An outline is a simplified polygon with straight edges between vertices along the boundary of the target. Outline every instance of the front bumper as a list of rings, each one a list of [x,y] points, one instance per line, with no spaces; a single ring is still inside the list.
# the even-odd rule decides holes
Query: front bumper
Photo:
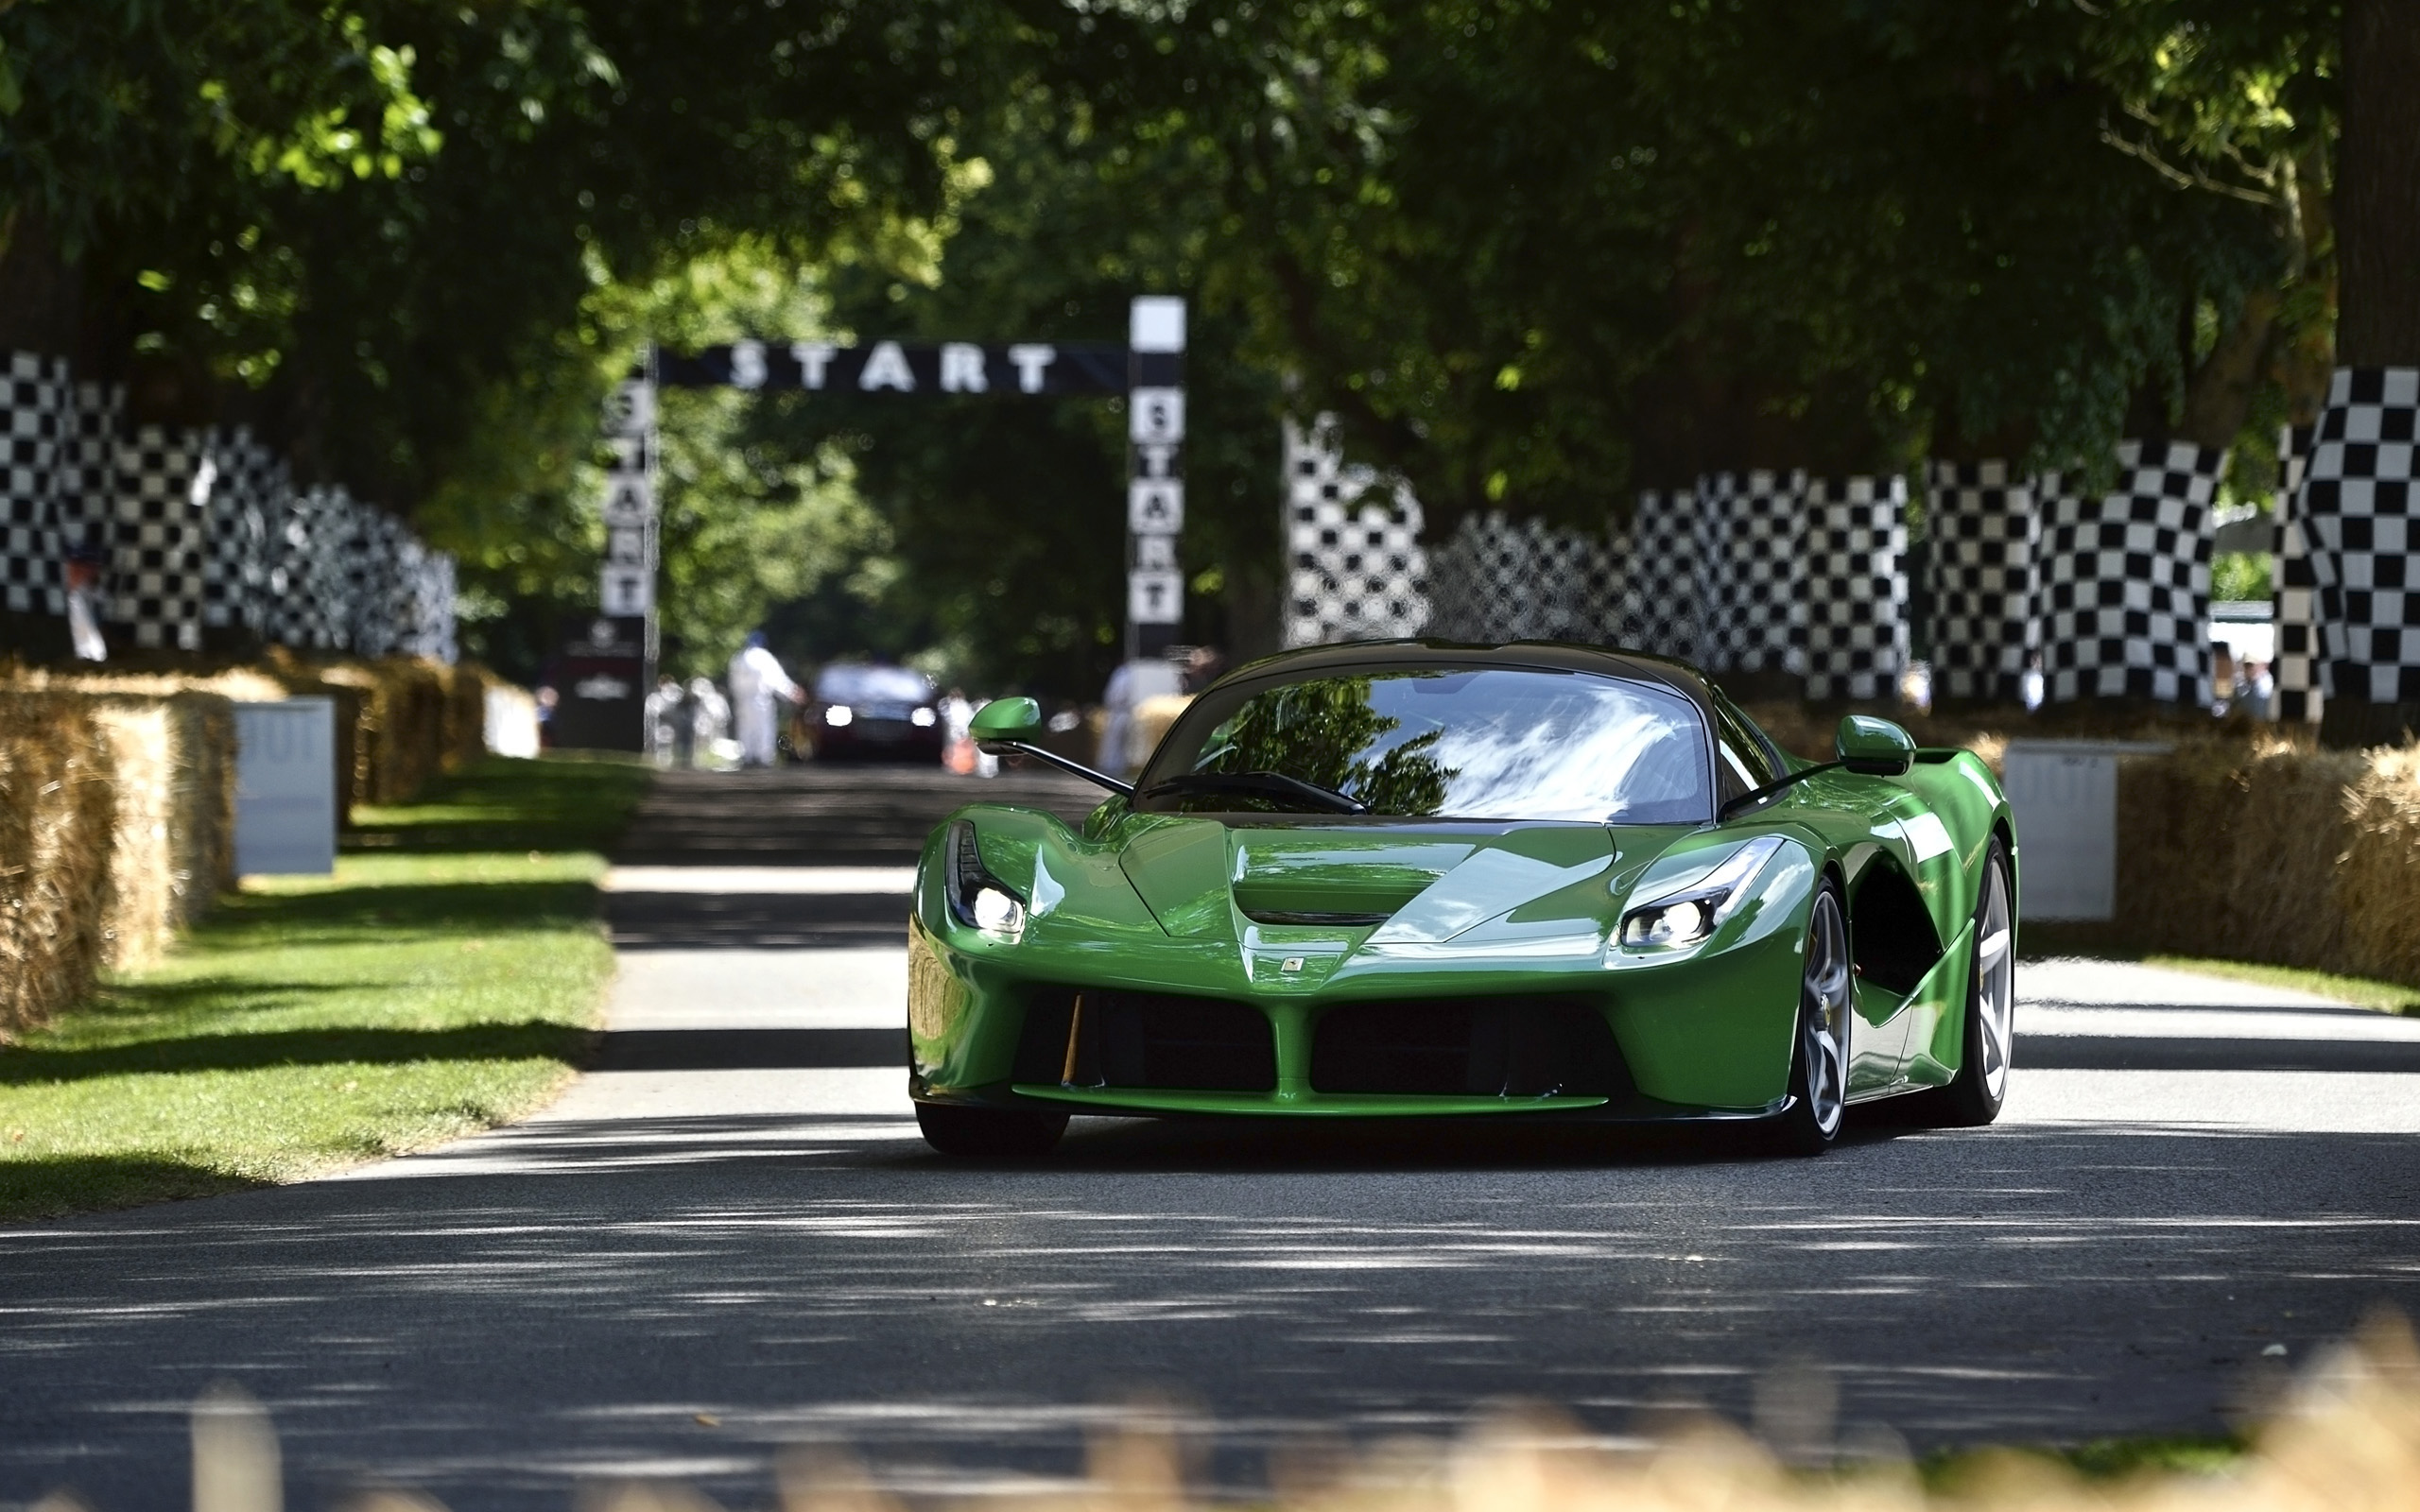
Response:
[[[910,1094],[924,1102],[1139,1116],[1237,1116],[1378,1119],[1485,1117],[1632,1122],[1756,1119],[1785,1109],[1800,974],[1796,929],[1781,926],[1713,955],[1609,969],[1598,956],[1551,962],[1441,962],[1335,974],[1312,988],[1248,978],[1236,970],[1236,944],[1213,953],[1166,938],[1094,939],[1054,949],[1046,939],[1000,948],[910,919]],[[1338,1091],[1332,1015],[1347,1007],[1383,1038],[1390,1014],[1434,1017],[1444,1004],[1470,1010],[1477,1024],[1495,1006],[1552,1014],[1563,1027],[1554,1044],[1579,1046],[1593,1020],[1603,1049],[1569,1049],[1565,1059],[1588,1061],[1587,1074],[1564,1077],[1551,1052],[1527,1078],[1508,1074],[1501,1090]],[[1219,1087],[1185,1086],[1183,1063],[1173,1076],[1129,1057],[1124,1074],[1091,1042],[1074,1000],[1088,993],[1096,1004],[1172,1001],[1217,1005],[1266,1027],[1268,1070]]]

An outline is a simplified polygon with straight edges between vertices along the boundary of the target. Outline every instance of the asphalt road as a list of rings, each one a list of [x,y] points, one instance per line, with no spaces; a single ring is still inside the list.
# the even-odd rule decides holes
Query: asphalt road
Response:
[[[669,778],[631,833],[608,908],[624,957],[599,1067],[542,1118],[432,1153],[301,1186],[0,1232],[0,1503],[72,1485],[101,1512],[164,1512],[188,1499],[183,1409],[209,1381],[233,1378],[270,1404],[284,1436],[290,1506],[317,1510],[367,1483],[417,1486],[459,1511],[563,1508],[579,1482],[622,1474],[683,1477],[737,1507],[769,1503],[771,1460],[786,1444],[845,1442],[903,1489],[1016,1486],[1074,1470],[1085,1433],[1135,1400],[1176,1398],[1200,1416],[1220,1481],[1256,1484],[1270,1451],[1334,1430],[1357,1439],[1452,1431],[1491,1401],[1546,1400],[1616,1436],[1659,1404],[1696,1400],[1745,1418],[1757,1379],[1792,1362],[1820,1361],[1839,1382],[1842,1433],[1893,1432],[1915,1445],[2214,1429],[2245,1393],[2384,1303],[2420,1314],[2420,1023],[2219,981],[2076,962],[2023,967],[2018,1074],[2007,1117],[1989,1131],[1934,1132],[1863,1120],[1827,1159],[1778,1161],[1701,1139],[1504,1129],[1342,1131],[1080,1121],[1053,1161],[1007,1171],[947,1163],[916,1141],[899,1070],[906,865],[938,814],[977,792],[1082,809],[1084,790],[1042,775],[981,784],[929,773]]]

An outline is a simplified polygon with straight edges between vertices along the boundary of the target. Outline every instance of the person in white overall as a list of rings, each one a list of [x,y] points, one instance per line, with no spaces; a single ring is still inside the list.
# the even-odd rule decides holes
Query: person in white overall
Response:
[[[743,647],[729,662],[728,679],[743,767],[771,766],[775,761],[777,724],[775,707],[776,698],[794,704],[804,701],[805,693],[786,676],[777,658],[769,651],[761,631],[749,633]]]

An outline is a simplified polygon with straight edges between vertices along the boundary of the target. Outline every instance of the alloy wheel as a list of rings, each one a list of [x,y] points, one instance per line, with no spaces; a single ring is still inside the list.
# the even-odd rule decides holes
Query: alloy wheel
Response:
[[[2014,961],[2008,890],[2004,868],[1995,864],[1987,868],[1978,929],[1978,1017],[1981,1075],[1984,1088],[1995,1106],[2003,1098],[2011,1066],[2014,1026]]]
[[[1813,1122],[1824,1139],[1832,1137],[1840,1127],[1845,1107],[1847,1018],[1851,1008],[1852,978],[1844,924],[1837,897],[1828,889],[1818,895],[1809,925],[1802,989],[1801,1027],[1806,1094]]]

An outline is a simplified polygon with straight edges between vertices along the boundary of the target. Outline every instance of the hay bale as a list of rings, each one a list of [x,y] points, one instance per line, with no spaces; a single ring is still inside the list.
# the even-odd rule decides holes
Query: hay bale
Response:
[[[102,696],[92,699],[95,720],[110,748],[114,794],[109,891],[102,926],[106,964],[119,971],[156,962],[180,930],[199,919],[233,881],[234,725],[230,701],[215,695],[185,693],[167,697]]]
[[[164,705],[155,700],[110,698],[95,701],[95,717],[109,748],[115,782],[110,853],[109,885],[102,935],[107,963],[115,970],[135,968],[157,960],[174,936],[178,880],[169,838],[173,805],[171,733]]]
[[[101,959],[114,802],[108,743],[83,700],[42,693],[0,691],[0,1034],[35,1025],[87,993]]]
[[[2332,903],[2343,921],[2345,971],[2420,986],[2420,746],[2361,752],[2365,769],[2343,792],[2342,812],[2349,832]]]
[[[453,740],[447,681],[447,669],[438,662],[409,659],[388,659],[375,662],[341,662],[317,667],[311,692],[338,696],[340,722],[350,726],[350,741],[340,741],[339,788],[353,803],[389,804],[406,801],[418,794],[429,779],[447,766]],[[307,690],[289,681],[296,693]]]

